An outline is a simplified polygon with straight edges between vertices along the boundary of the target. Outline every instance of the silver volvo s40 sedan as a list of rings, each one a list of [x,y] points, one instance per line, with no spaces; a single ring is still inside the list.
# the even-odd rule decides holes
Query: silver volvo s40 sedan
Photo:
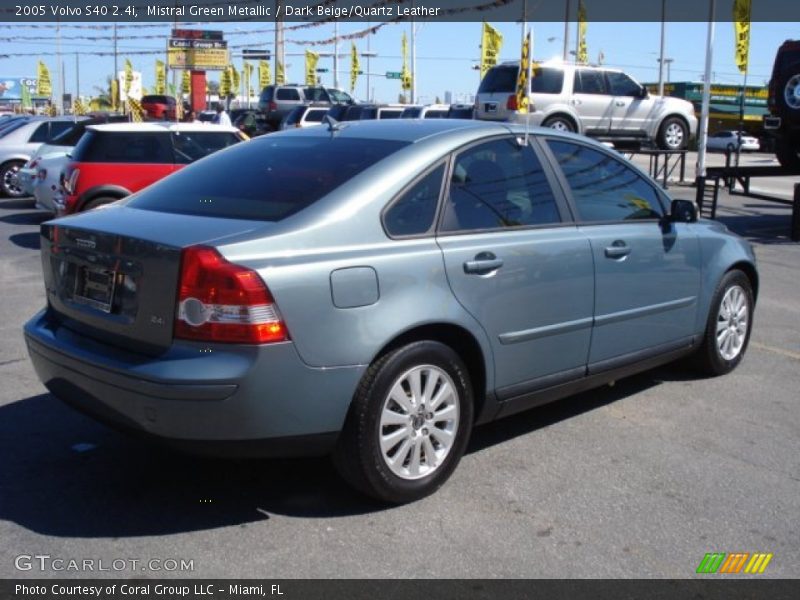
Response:
[[[337,123],[331,120],[319,127],[270,135],[216,153],[108,208],[45,223],[40,231],[47,306],[25,325],[26,340],[37,374],[54,395],[100,421],[201,452],[246,455],[332,454],[340,473],[358,489],[388,502],[409,502],[435,491],[455,469],[474,426],[686,356],[709,374],[725,374],[743,359],[752,325],[759,279],[751,246],[714,221],[698,220],[693,202],[670,199],[653,181],[612,150],[576,135],[488,122],[448,120]]]

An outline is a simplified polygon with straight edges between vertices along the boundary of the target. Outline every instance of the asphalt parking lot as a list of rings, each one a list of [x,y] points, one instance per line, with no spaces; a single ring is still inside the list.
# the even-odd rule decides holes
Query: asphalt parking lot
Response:
[[[38,225],[47,218],[27,200],[0,200],[0,381],[0,577],[360,577],[691,577],[706,552],[769,552],[775,555],[762,577],[800,578],[800,244],[788,241],[789,207],[723,193],[718,218],[754,242],[761,272],[761,289],[749,352],[735,373],[718,379],[699,379],[683,366],[669,366],[477,429],[457,473],[436,495],[409,506],[386,508],[357,495],[339,480],[327,460],[221,461],[184,456],[119,435],[70,410],[47,393],[28,362],[21,325],[44,304],[38,249]],[[17,570],[17,556],[38,554],[68,560],[141,560],[138,567],[106,572]],[[153,559],[192,561],[192,571],[143,571],[141,565]],[[694,198],[692,188],[672,187],[674,197]],[[793,181],[768,183],[785,195]]]

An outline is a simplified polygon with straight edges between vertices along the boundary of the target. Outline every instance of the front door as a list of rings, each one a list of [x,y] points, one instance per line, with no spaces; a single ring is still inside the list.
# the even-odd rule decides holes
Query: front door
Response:
[[[602,71],[594,69],[576,69],[574,77],[572,96],[570,102],[579,116],[583,124],[583,133],[596,136],[608,134],[610,128],[613,111],[612,98],[608,92]]]
[[[437,239],[443,253],[449,283],[456,298],[481,324],[491,341],[498,397],[502,400],[584,374],[590,341],[594,290],[591,247],[585,236],[573,225],[562,221],[566,214],[563,198],[557,199],[550,180],[534,150],[513,137],[503,137],[468,147],[455,158],[449,189]]]

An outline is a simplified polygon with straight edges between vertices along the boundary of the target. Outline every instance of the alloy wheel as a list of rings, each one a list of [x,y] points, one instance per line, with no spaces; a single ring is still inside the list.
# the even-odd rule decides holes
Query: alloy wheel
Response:
[[[431,474],[441,466],[454,444],[459,424],[459,401],[457,388],[449,375],[441,368],[431,365],[421,365],[408,370],[395,380],[383,404],[378,431],[381,454],[385,463],[394,474],[403,479],[410,480],[420,479]]]
[[[20,168],[20,164],[13,164],[3,171],[2,187],[5,194],[10,197],[17,197],[22,195],[23,191],[17,180],[17,174]]]
[[[735,284],[728,289],[722,299],[717,317],[716,334],[717,347],[721,356],[728,361],[735,359],[741,352],[747,338],[749,322],[749,312],[746,294],[743,288]]]
[[[784,96],[787,106],[793,109],[800,109],[800,72],[791,77],[787,82],[784,91]]]
[[[674,149],[682,146],[684,138],[684,129],[678,122],[672,122],[665,128],[664,139],[667,146]]]

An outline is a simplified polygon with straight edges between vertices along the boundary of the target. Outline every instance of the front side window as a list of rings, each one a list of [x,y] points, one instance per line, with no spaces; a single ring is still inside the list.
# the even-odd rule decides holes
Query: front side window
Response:
[[[281,88],[277,90],[276,98],[277,100],[286,101],[300,101],[300,95],[297,89],[291,88]]]
[[[183,164],[191,163],[212,153],[237,143],[239,140],[235,133],[229,132],[193,132],[181,132],[173,134],[173,140],[176,162]]]
[[[614,222],[647,219],[657,219],[663,217],[663,211],[654,186],[622,161],[603,152],[578,144],[556,140],[548,140],[548,144],[556,158],[570,187],[579,218],[586,222]]]
[[[641,92],[641,86],[627,75],[621,72],[607,71],[606,76],[608,81],[609,91],[611,95],[618,96],[639,96]]]
[[[432,229],[442,185],[444,170],[444,165],[440,165],[420,180],[391,204],[384,214],[384,225],[388,234],[393,237],[398,237],[425,234]]]
[[[555,199],[541,164],[530,146],[520,146],[514,138],[503,138],[475,146],[461,153],[455,162],[441,230],[449,232],[493,229],[550,224],[559,222],[560,218]]]

